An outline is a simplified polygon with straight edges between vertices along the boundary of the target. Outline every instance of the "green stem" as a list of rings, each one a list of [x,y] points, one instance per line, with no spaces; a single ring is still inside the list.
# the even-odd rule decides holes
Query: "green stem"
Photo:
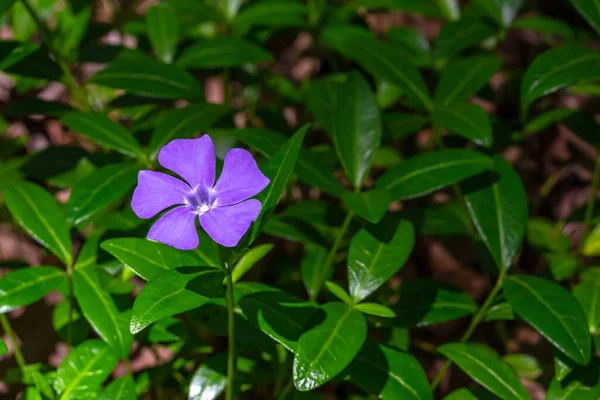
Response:
[[[336,254],[349,227],[351,221],[354,216],[354,211],[349,210],[333,244],[323,265],[323,270],[333,263]],[[324,282],[320,282],[318,287],[310,296],[310,301],[313,302],[315,301]]]
[[[234,306],[233,289],[234,283],[232,277],[232,266],[226,264],[227,272],[227,296],[228,322],[228,361],[227,365],[228,375],[228,384],[226,394],[226,400],[233,400],[234,396],[234,380],[236,367],[235,346],[235,329],[234,322],[235,324]]]
[[[11,327],[8,319],[5,314],[0,314],[0,323],[3,329],[7,335],[11,343],[15,359],[20,369],[23,370],[27,365],[16,340],[14,333]]]
[[[477,327],[484,318],[486,312],[494,300],[499,291],[500,291],[508,269],[502,269],[494,287],[484,302],[473,317],[469,326],[461,338],[459,343],[465,343],[471,336]],[[433,380],[431,387],[434,392],[441,380],[452,363],[450,360],[447,360]]]
[[[595,168],[593,177],[591,190],[585,212],[582,235],[576,252],[576,256],[578,257],[583,249],[583,246],[589,234],[591,227],[591,220],[593,216],[594,208],[600,183],[600,154],[596,159],[595,164]]]
[[[67,338],[67,343],[69,351],[72,347],[72,334],[73,314],[74,308],[73,304],[74,298],[74,293],[72,273],[72,269],[71,265],[67,265],[66,269],[68,280],[69,289],[68,300],[67,298],[68,304],[68,315]]]
[[[64,74],[64,83],[71,92],[73,97],[79,102],[81,107],[85,110],[89,110],[90,108],[85,92],[81,86],[77,82],[70,69],[59,50],[55,47],[54,39],[51,31],[38,14],[34,7],[29,2],[29,0],[21,0],[28,13],[34,21],[38,28],[41,36],[47,47]]]

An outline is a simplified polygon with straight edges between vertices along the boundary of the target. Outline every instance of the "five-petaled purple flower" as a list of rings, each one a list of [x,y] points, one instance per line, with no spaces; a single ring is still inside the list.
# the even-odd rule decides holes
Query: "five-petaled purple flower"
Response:
[[[235,247],[252,223],[258,216],[262,206],[260,201],[251,198],[263,190],[270,182],[268,178],[262,174],[249,151],[237,148],[231,149],[226,155],[221,175],[215,185],[215,153],[212,141],[208,135],[195,139],[176,139],[164,146],[159,152],[158,160],[161,165],[182,177],[184,181],[163,173],[145,170],[139,172],[138,183],[133,195],[131,206],[138,217],[147,219],[172,206],[176,206],[160,217],[151,228],[148,234],[149,238],[182,250],[189,250],[197,247],[199,242],[195,221],[198,216],[201,226],[215,242],[227,247]]]

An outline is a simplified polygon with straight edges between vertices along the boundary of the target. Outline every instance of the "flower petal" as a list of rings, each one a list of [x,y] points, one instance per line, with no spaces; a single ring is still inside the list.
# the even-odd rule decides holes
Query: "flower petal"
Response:
[[[183,205],[170,210],[157,220],[151,228],[148,234],[149,239],[155,240],[181,250],[190,250],[196,248],[199,243],[198,234],[196,230],[195,221],[197,214],[193,212]]]
[[[262,206],[259,200],[252,199],[231,206],[219,207],[215,207],[206,213],[200,215],[200,222],[202,227],[214,241],[226,247],[233,247],[237,245],[248,229],[253,221],[255,221],[259,214]]]
[[[250,153],[244,149],[234,148],[229,151],[226,155],[222,172],[214,188],[216,200],[215,205],[224,206],[235,204],[250,198],[261,192],[269,183],[270,181],[259,169],[256,162]]]
[[[138,175],[138,183],[134,191],[131,203],[132,208],[135,214],[140,218],[151,218],[159,212],[171,206],[185,203],[185,194],[191,191],[190,187],[182,181],[169,175],[155,171],[141,170]]]
[[[209,136],[205,134],[201,137],[196,139],[177,139],[170,142],[160,150],[158,158],[160,164],[164,167],[180,175],[191,187],[195,188],[199,186],[203,188],[210,188],[214,185],[215,175],[215,152],[213,143]]]

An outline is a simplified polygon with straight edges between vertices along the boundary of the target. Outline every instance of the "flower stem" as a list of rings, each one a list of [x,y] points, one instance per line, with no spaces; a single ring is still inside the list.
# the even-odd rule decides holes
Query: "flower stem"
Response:
[[[3,329],[7,335],[11,343],[15,359],[20,369],[23,370],[27,365],[16,340],[14,333],[11,327],[8,319],[5,314],[0,314],[0,323]]]
[[[594,174],[592,180],[592,185],[585,212],[582,235],[576,252],[576,256],[580,255],[583,249],[584,244],[589,234],[591,227],[591,218],[592,220],[595,205],[598,191],[600,183],[600,155],[598,155],[595,162],[595,167]]]
[[[471,336],[484,317],[487,310],[488,310],[494,299],[502,287],[503,282],[507,272],[507,268],[501,270],[495,285],[484,302],[473,317],[469,326],[461,338],[459,343],[465,343]],[[447,360],[435,377],[431,385],[432,391],[435,391],[441,380],[452,363],[453,361]]]
[[[227,364],[228,384],[226,394],[226,400],[233,400],[234,396],[234,380],[236,367],[235,346],[235,329],[234,322],[235,324],[234,306],[233,289],[234,283],[232,277],[232,266],[227,265],[227,296],[226,296],[228,315],[228,360]]]

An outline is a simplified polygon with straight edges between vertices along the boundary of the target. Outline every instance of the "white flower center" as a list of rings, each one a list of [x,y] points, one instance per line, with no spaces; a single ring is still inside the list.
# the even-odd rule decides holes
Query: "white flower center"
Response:
[[[207,204],[202,204],[198,209],[200,213],[204,213],[208,211],[210,208],[211,207]]]

